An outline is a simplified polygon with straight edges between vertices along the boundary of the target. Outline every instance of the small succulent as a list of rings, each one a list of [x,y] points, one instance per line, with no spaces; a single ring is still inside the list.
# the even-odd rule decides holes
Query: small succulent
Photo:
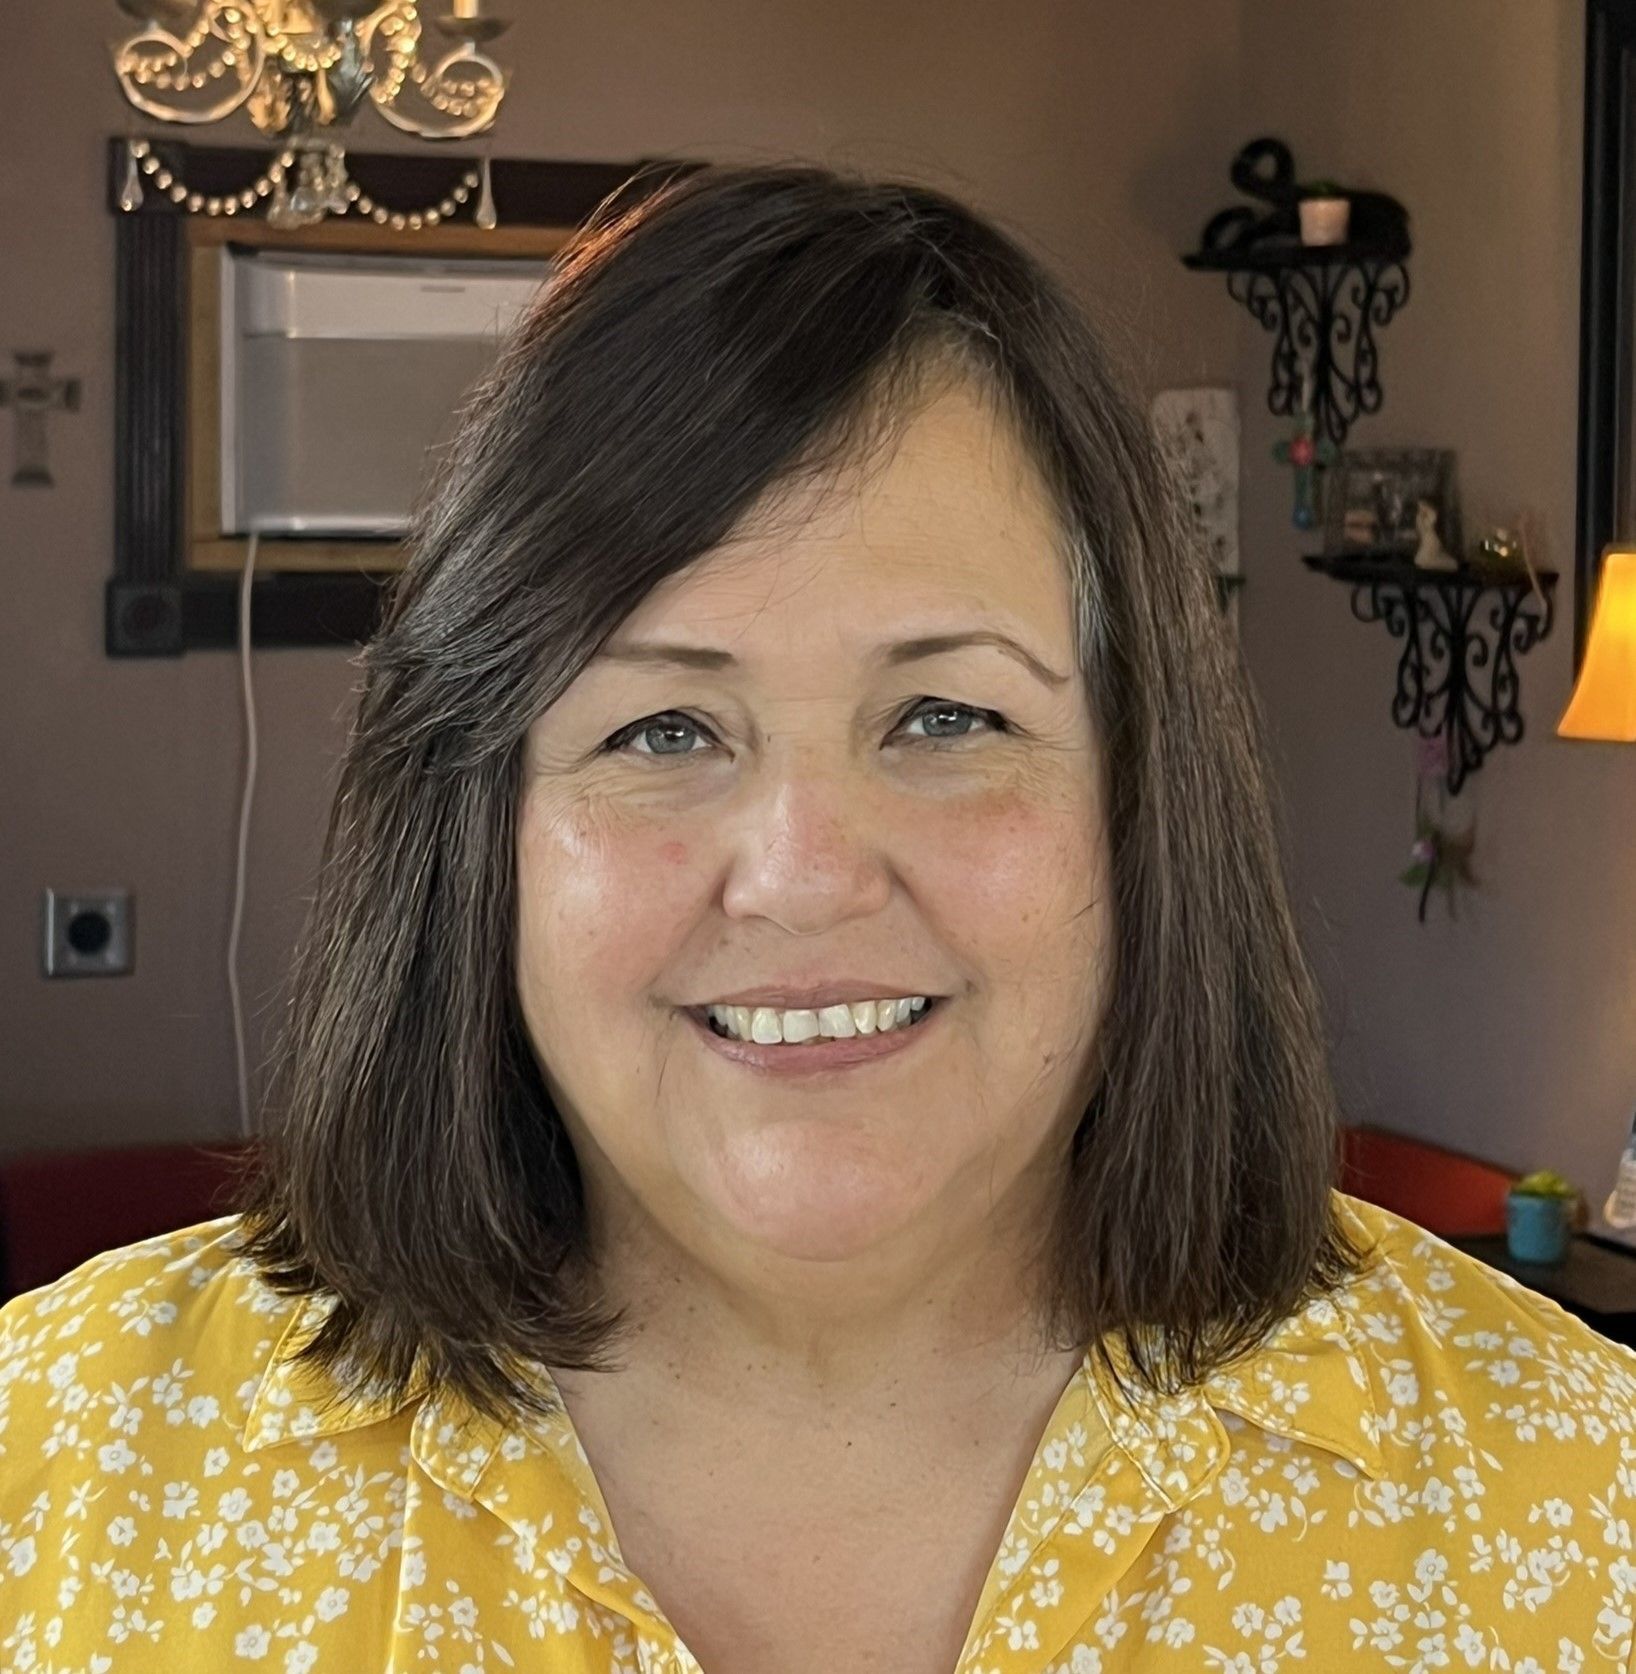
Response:
[[[1304,198],[1336,198],[1344,195],[1343,190],[1336,182],[1326,179],[1319,179],[1299,186],[1300,195]]]
[[[1579,1194],[1577,1188],[1563,1176],[1551,1170],[1536,1170],[1517,1180],[1510,1188],[1512,1194],[1545,1197],[1576,1198]]]

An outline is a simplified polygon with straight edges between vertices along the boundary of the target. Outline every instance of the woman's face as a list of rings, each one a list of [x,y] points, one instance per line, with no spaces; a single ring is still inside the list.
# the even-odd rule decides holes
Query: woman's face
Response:
[[[636,1214],[703,1259],[825,1262],[973,1248],[1007,1216],[1034,1225],[1061,1176],[1102,1013],[1111,917],[1099,750],[1076,657],[1070,590],[1046,488],[1014,433],[970,387],[951,383],[918,411],[887,463],[821,498],[810,491],[663,584],[624,622],[607,649],[705,647],[722,666],[600,656],[535,723],[526,742],[517,843],[520,1001],[539,1061],[571,1135],[597,1225]],[[890,1055],[819,1073],[773,1074],[730,1058],[687,1011],[759,987],[803,988],[853,978],[878,985],[877,996],[944,996]],[[975,632],[1005,634],[1025,650],[1022,660],[991,644],[962,644],[911,658],[890,655],[900,642]]]

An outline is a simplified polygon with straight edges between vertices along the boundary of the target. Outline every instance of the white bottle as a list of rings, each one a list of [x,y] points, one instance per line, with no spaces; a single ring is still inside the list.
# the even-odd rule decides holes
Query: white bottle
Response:
[[[1603,1213],[1604,1218],[1613,1228],[1624,1229],[1636,1226],[1636,1120],[1633,1120],[1631,1134],[1619,1164],[1615,1186],[1606,1203]]]

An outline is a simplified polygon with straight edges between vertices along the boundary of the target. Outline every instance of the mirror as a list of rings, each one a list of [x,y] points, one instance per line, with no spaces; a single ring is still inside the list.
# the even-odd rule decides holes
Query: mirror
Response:
[[[1636,434],[1632,425],[1632,343],[1636,333],[1636,291],[1631,254],[1636,246],[1636,0],[1587,0],[1583,187],[1579,431],[1574,668],[1576,676],[1581,666],[1599,579],[1601,554],[1610,541],[1636,536]]]

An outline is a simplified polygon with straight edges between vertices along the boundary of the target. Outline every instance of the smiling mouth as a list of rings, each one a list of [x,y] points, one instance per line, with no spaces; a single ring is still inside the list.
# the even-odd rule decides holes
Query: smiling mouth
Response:
[[[729,1032],[709,1016],[710,1008],[705,1006],[684,1008],[685,1012],[715,1037],[741,1045],[766,1045],[796,1049],[821,1050],[825,1047],[853,1041],[906,1033],[919,1026],[941,1006],[945,996],[927,996],[925,1005],[908,1020],[887,1030],[872,1030],[867,1033],[855,1028],[851,1035],[839,1036],[820,1034],[800,1042],[757,1043]],[[750,1007],[751,1012],[762,1008]]]

